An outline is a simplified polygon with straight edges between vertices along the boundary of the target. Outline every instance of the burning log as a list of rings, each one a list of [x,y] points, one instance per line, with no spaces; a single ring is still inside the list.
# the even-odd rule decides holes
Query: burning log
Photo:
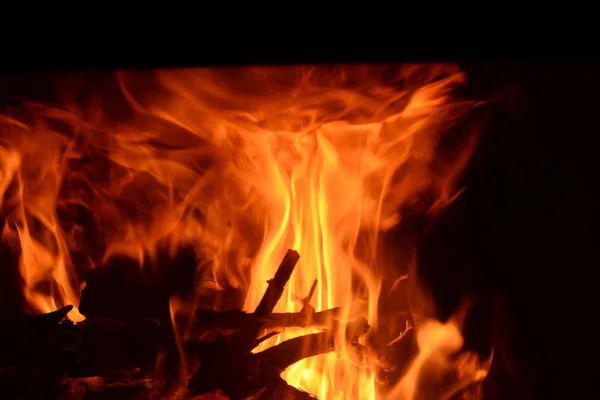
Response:
[[[285,285],[289,280],[292,273],[300,257],[298,253],[294,250],[289,249],[286,253],[275,274],[274,278],[268,281],[268,287],[253,315],[254,317],[261,318],[270,316],[275,306],[280,299],[283,293]],[[237,333],[239,337],[235,337],[240,346],[249,352],[257,345],[257,340],[263,327],[263,323],[258,320],[247,323]]]
[[[333,351],[342,347],[346,349],[345,353],[357,367],[366,367],[373,362],[386,371],[393,369],[388,353],[399,340],[394,341],[381,352],[361,344],[357,341],[367,333],[370,327],[365,318],[361,317],[349,323],[340,322],[336,317],[343,317],[344,309],[340,307],[316,313],[309,303],[318,282],[314,282],[308,295],[304,300],[302,311],[295,313],[271,313],[274,307],[274,300],[278,300],[297,260],[291,259],[288,252],[277,272],[278,281],[273,279],[256,312],[246,313],[240,310],[213,311],[201,309],[196,311],[197,323],[197,332],[238,330],[237,334],[227,336],[219,335],[217,339],[208,343],[197,342],[188,344],[187,350],[201,355],[200,367],[196,371],[187,388],[194,394],[208,393],[218,389],[233,397],[254,395],[258,394],[258,399],[276,395],[280,398],[313,398],[311,395],[281,383],[280,374],[287,368],[302,359]],[[309,327],[307,326],[328,327],[322,332],[306,335],[291,339],[256,354],[251,354],[249,350],[270,337],[280,333],[277,329],[289,327]],[[259,332],[276,329],[257,339]],[[337,338],[343,338],[344,343],[336,343]]]
[[[166,324],[170,322],[169,299],[173,293],[186,296],[192,293],[197,261],[193,249],[183,247],[173,259],[165,249],[157,255],[159,266],[153,265],[152,260],[146,258],[141,266],[139,261],[125,257],[117,256],[111,258],[106,262],[87,272],[86,285],[82,292],[79,305],[79,310],[86,318],[95,317],[104,317],[127,322],[143,318],[156,319]]]
[[[208,343],[193,341],[187,343],[186,350],[198,354],[200,359],[199,367],[189,381],[188,390],[195,395],[207,393],[220,389],[230,396],[236,398],[259,394],[259,398],[268,398],[275,395],[279,398],[309,399],[313,396],[282,383],[280,375],[285,369],[302,359],[333,351],[341,345],[336,343],[336,338],[342,337],[349,343],[358,344],[358,339],[367,333],[369,326],[365,318],[360,318],[345,325],[332,318],[333,310],[328,310],[321,315],[323,325],[330,324],[333,328],[320,332],[294,338],[255,354],[249,351],[274,333],[258,338],[259,333],[270,322],[272,327],[296,326],[316,322],[314,309],[308,305],[316,286],[316,280],[312,285],[301,312],[286,314],[272,314],[272,311],[279,300],[299,258],[298,253],[289,249],[273,279],[269,281],[269,286],[254,313],[249,314],[236,310],[227,311],[223,313],[199,311],[196,315],[205,316],[210,315],[213,319],[212,324],[222,329],[239,327],[239,331],[227,337],[221,335],[213,341]]]
[[[337,333],[334,329],[321,332],[297,337],[283,342],[256,354],[239,352],[234,343],[228,342],[228,338],[221,336],[215,341],[208,343],[193,342],[188,344],[187,351],[200,353],[202,359],[198,368],[188,384],[188,390],[195,395],[207,393],[220,389],[230,396],[236,398],[254,395],[266,389],[268,393],[280,390],[293,398],[311,398],[288,388],[281,388],[280,374],[291,365],[303,359],[336,350],[336,343],[335,338]],[[364,318],[351,322],[345,334],[356,335],[351,337],[346,336],[346,340],[357,340],[359,335],[366,333],[368,324]]]
[[[342,317],[344,311],[342,307],[337,307],[319,312],[309,311],[302,311],[294,313],[274,313],[266,317],[258,317],[254,314],[247,313],[240,310],[235,310],[217,311],[201,309],[196,311],[196,316],[197,320],[195,330],[196,332],[201,333],[213,330],[223,330],[240,329],[248,324],[261,323],[264,330],[292,327],[331,327],[334,321]]]
[[[283,260],[279,266],[275,275],[274,278],[268,281],[268,287],[254,313],[255,317],[264,317],[270,315],[281,297],[285,286],[289,280],[292,273],[300,257],[296,251],[289,249],[285,255]]]
[[[63,358],[57,356],[65,356],[79,345],[80,341],[77,328],[69,321],[62,323],[63,319],[73,307],[68,306],[47,314],[23,316],[24,317],[0,320],[0,361],[21,364],[26,364],[33,360],[53,362],[45,358],[59,357],[53,363],[59,362]]]
[[[281,399],[296,400],[313,400],[317,398],[308,393],[298,389],[288,384],[283,379],[279,378],[279,381],[271,386],[263,392],[258,395],[257,400]]]
[[[303,359],[345,347],[358,349],[359,359],[369,352],[357,341],[370,330],[364,316],[348,323],[338,321],[344,314],[342,307],[316,312],[309,303],[317,285],[315,280],[304,302],[302,310],[296,313],[272,313],[299,258],[297,251],[289,250],[277,270],[257,308],[253,313],[231,310],[222,312],[197,310],[196,315],[201,331],[234,329],[234,333],[227,336],[221,335],[209,342],[194,340],[184,342],[184,354],[195,359],[199,365],[187,385],[188,392],[194,395],[210,393],[218,390],[233,398],[252,396],[256,398],[315,399],[312,395],[289,385],[279,376],[285,369]],[[62,388],[72,394],[83,396],[99,396],[110,393],[130,394],[149,398],[162,388],[157,380],[149,381],[160,348],[171,348],[171,353],[177,352],[173,337],[169,337],[170,328],[152,319],[131,317],[126,321],[99,316],[90,317],[76,325],[64,319],[73,306],[68,306],[51,313],[0,321],[4,339],[0,345],[0,385],[12,380],[18,383],[13,392],[21,394],[33,383],[45,379],[50,381],[44,390]],[[260,332],[294,326],[304,327],[313,326],[328,328],[320,332],[292,338],[258,353],[250,352],[259,344],[280,332],[272,331],[261,337]],[[29,369],[15,377],[21,357],[25,360]],[[47,365],[40,373],[39,365]],[[336,343],[341,338],[345,343]]]
[[[107,378],[101,377],[86,377],[84,378],[68,378],[65,384],[69,393],[73,398],[82,399],[102,399],[115,397],[120,398],[151,399],[154,388],[152,379],[132,379],[129,377],[111,377]]]
[[[325,353],[330,352],[335,350],[335,344],[332,331],[325,331],[317,333],[301,336],[288,340],[254,355],[254,358],[261,364],[266,364],[270,368],[276,369],[280,373],[291,365],[303,359]]]
[[[16,318],[0,318],[0,388],[4,398],[42,398],[58,393],[66,371],[73,365],[76,359],[75,349],[80,342],[77,328],[70,322],[60,322],[73,307],[68,306],[48,314],[23,316]]]
[[[259,359],[261,363],[266,363],[271,367],[279,370],[279,374],[288,367],[302,359],[333,351],[342,345],[338,343],[336,347],[336,339],[341,336],[339,331],[344,326],[339,324],[332,330],[326,330],[322,332],[297,337],[283,342],[278,345],[269,348],[255,355]],[[345,327],[345,331],[343,337],[346,343],[356,343],[360,337],[364,336],[369,331],[369,326],[366,319],[363,317],[351,322]]]
[[[164,342],[159,324],[154,321],[141,320],[136,324],[101,318],[91,318],[77,325],[58,319],[65,316],[71,308],[67,307],[50,314],[26,317],[20,325],[32,326],[57,325],[63,329],[71,329],[79,338],[74,350],[77,356],[59,369],[64,372],[53,375],[46,373],[41,376],[33,374],[24,382],[34,382],[54,376],[52,382],[75,395],[86,396],[101,396],[109,393],[138,395],[149,399],[156,388],[156,382],[150,382],[142,367],[153,363],[157,353],[144,344],[153,343],[157,345]],[[210,342],[191,341],[186,344],[185,353],[199,355],[200,366],[189,383],[188,390],[194,394],[209,393],[219,389],[233,398],[254,394],[261,398],[314,399],[312,395],[287,385],[280,377],[281,372],[291,365],[305,358],[336,350],[336,337],[342,334],[341,329],[347,343],[354,343],[369,330],[366,319],[360,318],[346,325],[336,323],[333,329],[288,340],[257,354],[243,352],[231,337],[220,336],[218,340]],[[141,362],[138,355],[147,355],[146,362]],[[4,378],[14,376],[3,373]],[[26,384],[20,386],[21,392]],[[258,338],[257,343],[265,339]],[[65,373],[69,378],[65,381]]]
[[[157,354],[161,346],[168,342],[167,329],[155,320],[142,319],[128,323],[110,319],[97,317],[86,320],[76,326],[79,327],[82,340],[77,352],[79,361],[70,374],[71,377],[84,377],[126,375],[136,372],[143,375],[145,371],[154,370]]]
[[[130,323],[126,323],[106,318],[90,318],[76,325],[64,319],[73,307],[67,306],[50,313],[7,319],[0,319],[0,389],[6,398],[60,398],[61,393],[67,392],[71,395],[81,394],[81,390],[91,396],[102,385],[105,394],[112,391],[121,394],[138,391],[146,370],[154,367],[158,346],[165,341],[164,329],[156,321],[140,320]]]
[[[238,330],[250,324],[262,324],[261,332],[265,334],[272,330],[291,327],[304,327],[333,328],[336,323],[345,316],[353,318],[363,314],[366,310],[362,302],[354,302],[349,306],[337,307],[317,312],[309,303],[317,286],[317,279],[312,285],[308,295],[303,300],[303,307],[299,312],[287,313],[272,313],[265,317],[258,316],[254,313],[247,313],[238,309],[219,311],[208,309],[198,309],[195,313],[195,319],[192,331],[195,336],[200,337],[212,331],[219,331]]]
[[[276,379],[278,375],[273,368],[261,368],[261,362],[254,357],[250,352],[263,338],[259,338],[259,334],[264,325],[261,319],[270,315],[279,300],[299,258],[299,253],[289,249],[277,270],[274,278],[269,281],[269,285],[264,295],[252,316],[238,331],[227,338],[220,336],[215,340],[209,343],[190,342],[187,346],[187,350],[193,350],[201,356],[200,365],[188,384],[188,389],[194,394],[207,393],[219,389],[225,390],[229,393],[237,395],[241,392],[250,392],[260,390],[269,386],[269,381]],[[232,381],[232,376],[237,377]]]

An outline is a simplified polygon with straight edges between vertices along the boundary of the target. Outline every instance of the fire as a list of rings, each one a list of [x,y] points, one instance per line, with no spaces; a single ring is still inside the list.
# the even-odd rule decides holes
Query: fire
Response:
[[[458,195],[457,179],[467,163],[476,143],[475,135],[449,156],[440,157],[439,146],[444,133],[478,104],[453,99],[453,91],[466,78],[454,65],[409,66],[401,67],[288,68],[283,67],[218,70],[203,69],[154,72],[151,83],[160,89],[150,96],[138,89],[145,78],[133,73],[118,73],[121,94],[134,112],[124,120],[115,121],[97,109],[91,114],[78,105],[61,110],[30,103],[31,123],[6,114],[0,120],[0,205],[5,221],[3,239],[21,250],[20,265],[27,305],[43,313],[67,304],[77,305],[82,282],[74,268],[73,253],[84,253],[90,266],[121,254],[141,261],[146,254],[153,258],[164,244],[174,253],[180,246],[192,244],[204,262],[198,266],[199,290],[224,290],[227,286],[244,290],[248,294],[241,308],[253,312],[288,247],[302,256],[274,312],[298,312],[315,279],[317,283],[310,305],[317,311],[344,306],[343,322],[352,319],[358,307],[376,332],[383,280],[398,279],[397,266],[382,263],[379,235],[404,220],[403,210],[422,203],[421,214],[434,215]],[[324,399],[381,399],[375,379],[376,367],[371,356],[359,363],[340,336],[336,352],[304,359],[288,368],[281,376],[290,384]],[[416,399],[416,385],[432,357],[452,370],[450,355],[460,349],[463,340],[459,328],[431,320],[416,328],[421,352],[390,398]],[[95,219],[100,242],[92,252],[82,233],[87,227],[61,221],[61,211],[83,206]],[[253,350],[258,352],[292,337],[314,332],[316,328],[283,331]],[[193,313],[193,309],[180,302],[172,302],[172,313]],[[83,318],[75,308],[70,316],[75,322]]]
[[[64,166],[61,152],[57,148],[61,143],[52,142],[51,135],[46,135],[45,127],[40,126],[36,132],[12,118],[5,117],[0,121],[9,126],[3,130],[0,142],[0,178],[3,197],[0,201],[6,220],[2,234],[3,239],[12,242],[19,242],[21,253],[19,266],[24,283],[24,296],[30,305],[42,312],[49,312],[65,305],[78,303],[79,288],[74,285],[75,276],[68,254],[67,237],[62,234],[56,214],[58,195]],[[76,322],[84,318],[75,309],[69,316]]]
[[[400,381],[385,397],[391,399],[414,399],[429,398],[430,393],[436,393],[437,399],[448,399],[462,391],[462,399],[474,399],[481,398],[479,392],[480,384],[487,375],[492,359],[491,355],[487,360],[481,361],[476,354],[468,352],[460,352],[463,342],[461,331],[462,320],[466,314],[468,308],[465,303],[462,308],[458,310],[454,317],[445,323],[430,319],[425,320],[419,327],[417,333],[417,340],[419,352],[406,373]],[[469,386],[472,391],[465,391]]]

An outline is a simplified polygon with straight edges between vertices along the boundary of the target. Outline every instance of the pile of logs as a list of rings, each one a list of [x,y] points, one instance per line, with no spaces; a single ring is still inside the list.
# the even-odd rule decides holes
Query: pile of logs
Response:
[[[153,318],[140,310],[135,313],[115,310],[118,315],[101,315],[85,297],[95,290],[91,280],[82,296],[80,310],[86,317],[85,321],[75,324],[65,318],[73,306],[68,306],[48,314],[0,320],[0,391],[5,399],[85,399],[108,398],[144,399],[153,398],[194,398],[204,394],[212,398],[295,399],[312,399],[312,395],[289,385],[279,376],[287,367],[305,358],[332,351],[343,345],[358,366],[365,364],[368,357],[386,371],[393,369],[389,361],[393,348],[389,347],[383,352],[377,352],[358,342],[370,329],[365,317],[359,316],[350,321],[339,321],[345,313],[341,307],[318,312],[309,304],[317,284],[316,280],[305,299],[302,311],[295,313],[272,313],[300,257],[297,252],[289,249],[255,311],[248,313],[236,309],[221,311],[197,309],[189,339],[176,338],[168,312],[168,303],[162,294],[153,293],[160,309]],[[288,340],[257,353],[251,351],[264,341],[288,327],[319,327],[321,331]],[[143,300],[144,287],[131,296],[140,296]],[[183,370],[182,365],[188,366],[187,375]]]

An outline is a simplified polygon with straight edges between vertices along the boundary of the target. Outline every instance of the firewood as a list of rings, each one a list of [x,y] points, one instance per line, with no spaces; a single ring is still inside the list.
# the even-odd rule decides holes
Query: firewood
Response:
[[[156,283],[148,277],[148,273],[134,260],[123,257],[114,257],[107,261],[104,265],[100,265],[89,271],[86,280],[86,285],[82,292],[79,307],[80,312],[87,318],[96,317],[105,317],[126,322],[142,318],[155,318],[165,322],[169,320],[169,294],[164,287]]]
[[[29,315],[10,318],[1,318],[0,323],[0,391],[5,399],[30,398],[41,398],[58,394],[67,370],[75,363],[76,357],[75,349],[81,343],[77,328],[69,321],[61,321],[73,307],[69,306],[51,313],[36,315]]]
[[[321,332],[297,337],[283,342],[258,353],[240,353],[240,349],[236,347],[234,334],[228,337],[221,336],[215,341],[208,343],[193,341],[186,346],[186,352],[201,354],[200,365],[189,382],[188,389],[195,395],[211,392],[219,388],[229,395],[235,398],[257,394],[264,389],[276,391],[276,386],[280,384],[280,373],[293,364],[305,358],[333,351],[341,344],[336,345],[336,337],[341,334],[340,330],[344,329],[345,340],[354,342],[368,331],[368,325],[365,318],[360,318],[346,325],[340,324],[331,329]],[[289,388],[278,388],[284,391],[291,391],[293,395],[301,396]],[[295,398],[313,398],[311,397],[291,397]]]
[[[280,376],[281,372],[293,364],[305,358],[333,351],[344,346],[356,350],[359,359],[366,359],[370,350],[357,341],[369,331],[369,325],[363,316],[349,322],[338,320],[351,313],[342,307],[316,312],[309,303],[318,285],[316,279],[303,301],[302,311],[293,313],[272,313],[300,257],[296,251],[289,250],[283,259],[255,311],[251,313],[234,310],[220,311],[196,310],[196,332],[221,331],[214,340],[183,340],[183,351],[187,364],[196,369],[189,380],[166,374],[166,370],[177,371],[181,362],[170,322],[166,323],[144,317],[154,313],[137,305],[123,314],[115,314],[116,318],[104,316],[102,309],[94,309],[98,299],[88,296],[88,318],[77,325],[65,319],[72,305],[47,314],[0,320],[0,386],[7,385],[16,397],[23,396],[35,382],[46,382],[43,390],[57,392],[59,387],[70,394],[63,399],[79,399],[77,391],[88,399],[109,394],[149,398],[179,391],[181,382],[186,380],[188,394],[195,395],[221,392],[234,399],[254,396],[258,399],[275,398],[308,400],[316,397],[290,386]],[[250,351],[258,345],[288,327],[319,327],[324,331],[290,339],[256,354]],[[155,372],[158,352],[163,351],[163,360],[172,360]],[[100,287],[91,283],[91,295]],[[341,339],[346,343],[337,343]]]
[[[331,332],[322,332],[291,339],[257,354],[241,354],[232,346],[228,346],[223,338],[216,343],[198,345],[194,350],[203,352],[203,358],[199,367],[190,380],[187,389],[194,395],[209,393],[220,388],[231,398],[244,398],[248,396],[255,395],[265,389],[275,389],[275,386],[280,385],[280,373],[287,367],[304,358],[334,350],[335,346]],[[191,351],[191,346],[186,349]]]
[[[345,340],[351,343],[355,343],[370,330],[370,326],[367,320],[364,316],[358,318],[351,322],[345,325]],[[336,325],[340,325],[340,323],[336,321]]]
[[[260,364],[265,364],[270,368],[274,368],[280,373],[291,365],[305,358],[311,357],[320,354],[330,352],[335,350],[335,343],[332,330],[325,330],[327,331],[297,337],[283,342],[267,349],[254,355]]]
[[[77,326],[81,329],[82,342],[77,351],[79,361],[70,375],[74,377],[85,377],[115,375],[127,375],[135,371],[143,371],[154,368],[159,347],[167,341],[167,335],[166,328],[156,321],[143,319],[127,323],[106,318],[97,317],[85,320]]]
[[[289,249],[285,255],[275,274],[274,278],[268,281],[268,287],[254,313],[255,316],[262,317],[270,315],[278,302],[291,275],[300,257],[298,253],[294,250]]]
[[[274,336],[281,334],[281,332],[279,331],[272,331],[267,334],[261,337],[256,340],[257,344],[259,344],[265,341]]]
[[[5,318],[0,321],[0,362],[15,366],[27,366],[44,368],[48,367],[51,371],[58,371],[66,365],[70,363],[73,356],[73,350],[80,344],[79,330],[69,321],[61,321],[72,308],[72,306],[68,306],[48,314],[23,316],[9,319]]]
[[[62,395],[61,400],[74,399],[91,399],[120,398],[151,399],[153,391],[153,383],[151,379],[145,378],[137,379],[133,377],[86,377],[84,378],[68,378],[64,385],[65,390],[68,394]]]
[[[292,313],[274,313],[265,317],[258,317],[252,313],[247,313],[240,310],[231,310],[219,311],[200,309],[196,311],[196,321],[194,329],[195,333],[200,334],[207,331],[217,330],[240,329],[250,323],[261,323],[263,329],[276,329],[290,327],[331,327],[334,319],[338,319],[344,314],[344,310],[341,306],[318,312],[307,312],[303,311]]]
[[[278,267],[274,277],[268,281],[268,286],[261,300],[253,314],[254,317],[262,318],[267,317],[272,314],[273,310],[283,293],[286,283],[288,282],[300,256],[295,250],[288,249],[283,259]],[[260,320],[255,322],[250,322],[243,326],[236,334],[235,339],[238,343],[238,346],[243,347],[245,351],[249,351],[257,345],[256,339],[260,336],[263,324]]]
[[[72,304],[52,312],[43,314],[27,315],[9,318],[0,318],[0,326],[3,329],[12,329],[16,328],[24,330],[27,329],[43,329],[60,323],[73,308]]]
[[[305,358],[333,351],[343,345],[335,341],[340,338],[358,348],[358,339],[368,332],[369,325],[364,317],[348,323],[341,322],[332,317],[341,311],[337,309],[327,310],[319,314],[308,304],[316,288],[317,280],[313,283],[307,296],[303,301],[303,309],[298,313],[271,314],[279,299],[298,259],[298,254],[290,249],[284,258],[255,312],[250,314],[237,310],[218,312],[198,310],[195,316],[210,329],[240,328],[237,332],[228,336],[219,335],[217,339],[208,343],[196,342],[189,343],[185,350],[201,355],[200,365],[188,383],[188,389],[194,395],[208,393],[220,388],[227,394],[235,398],[263,393],[258,397],[268,395],[284,395],[290,398],[313,398],[312,396],[282,384],[280,376],[281,372],[293,364]],[[259,332],[269,327],[278,328],[289,326],[311,326],[321,324],[331,327],[319,333],[309,334],[291,339],[253,355],[250,350],[273,333],[257,339]]]
[[[357,344],[359,338],[368,332],[369,325],[363,316],[347,324],[334,320],[332,328],[319,333],[307,335],[289,340],[256,354],[247,353],[235,342],[235,336],[221,336],[214,342],[188,341],[184,350],[186,354],[198,354],[201,363],[206,368],[199,368],[190,387],[195,394],[211,392],[220,389],[225,390],[228,394],[236,396],[240,393],[289,393],[290,398],[313,398],[304,392],[296,393],[297,389],[277,386],[280,373],[289,366],[305,358],[335,350],[337,338],[343,328],[347,348],[357,348],[363,353],[367,352],[364,346]],[[146,365],[151,369],[157,353],[156,346],[166,341],[164,330],[157,321],[140,320],[137,324],[104,318],[90,318],[77,325],[59,321],[60,317],[66,315],[71,308],[68,308],[42,316],[33,316],[28,319],[44,326],[56,325],[60,329],[69,329],[78,332],[81,341],[76,353],[79,360],[64,368],[72,379],[81,379],[77,382],[96,382],[87,378],[97,377],[96,381],[112,376],[121,376],[126,382],[129,378],[132,383],[107,386],[106,391],[134,392],[140,389],[139,381],[145,376],[139,369]],[[232,376],[236,376],[237,383],[230,388]],[[138,359],[139,355],[146,355],[145,363]],[[92,395],[96,392],[88,388],[87,395]]]
[[[269,400],[273,399],[288,400],[312,400],[316,399],[316,397],[306,392],[296,388],[290,385],[281,378],[275,383],[255,397],[255,400]]]
[[[175,257],[171,257],[169,250],[160,248],[156,256],[156,260],[146,255],[141,266],[140,261],[121,256],[112,257],[104,263],[88,271],[86,278],[86,285],[81,294],[79,310],[86,318],[93,317],[106,317],[123,321],[132,321],[142,318],[149,318],[156,319],[164,323],[170,323],[169,300],[170,296],[174,294],[184,297],[190,296],[194,286],[197,261],[193,249],[189,248],[183,248],[178,251]]]
[[[194,323],[190,330],[194,336],[201,337],[211,331],[222,331],[240,329],[251,323],[262,324],[261,334],[265,335],[268,331],[289,327],[305,327],[332,328],[337,321],[344,316],[354,318],[366,312],[365,303],[354,301],[348,306],[337,307],[317,312],[309,303],[319,282],[315,279],[308,294],[302,301],[303,306],[300,312],[286,313],[272,313],[265,317],[260,317],[253,313],[247,313],[237,309],[219,311],[208,309],[196,309]]]
[[[195,395],[211,392],[218,389],[235,398],[255,394],[262,389],[274,387],[279,381],[279,374],[286,365],[290,365],[302,358],[334,349],[333,340],[329,332],[304,336],[284,342],[265,351],[254,355],[250,351],[262,338],[257,338],[264,325],[264,317],[269,317],[280,298],[299,258],[298,252],[289,249],[277,270],[274,278],[268,281],[269,285],[254,313],[244,323],[240,324],[240,330],[226,338],[221,335],[215,340],[209,343],[189,342],[186,349],[201,354],[200,365],[188,383],[188,390]],[[231,315],[239,318],[249,314],[239,312]]]

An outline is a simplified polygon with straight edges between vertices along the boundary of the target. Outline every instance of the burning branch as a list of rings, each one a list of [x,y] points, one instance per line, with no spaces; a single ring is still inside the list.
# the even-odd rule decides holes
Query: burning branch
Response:
[[[260,319],[271,315],[273,310],[283,293],[286,284],[289,280],[292,273],[300,257],[298,253],[294,250],[288,249],[275,274],[274,278],[268,281],[268,287],[253,315],[256,319],[250,321],[241,327],[237,334],[235,341],[248,352],[257,345],[257,340],[263,327],[263,323]]]
[[[406,321],[405,329],[394,339],[387,344],[387,346],[392,346],[401,340],[413,327],[409,320]]]
[[[366,319],[362,317],[346,324],[339,321],[332,317],[339,315],[340,309],[334,309],[316,313],[309,304],[318,282],[314,281],[299,313],[271,314],[283,291],[299,258],[298,253],[289,249],[273,279],[269,281],[269,286],[255,312],[250,314],[237,310],[218,312],[198,310],[196,316],[204,323],[204,329],[240,329],[228,337],[221,336],[209,343],[189,342],[187,347],[200,357],[200,366],[189,381],[188,390],[195,395],[206,393],[219,389],[234,397],[262,392],[260,398],[268,398],[274,395],[281,396],[285,394],[286,398],[309,399],[313,397],[306,393],[290,387],[282,382],[280,375],[285,369],[303,359],[342,348],[344,344],[336,343],[337,337],[354,346],[360,346],[357,340],[368,332],[369,326]],[[251,353],[252,348],[279,332],[272,332],[258,339],[259,332],[267,328],[278,328],[290,326],[311,326],[321,325],[331,327],[321,332],[297,337],[286,341],[255,354]]]
[[[298,253],[294,250],[289,249],[285,255],[284,258],[278,268],[274,278],[268,281],[268,287],[254,313],[254,316],[259,317],[264,317],[270,315],[281,297],[283,293],[285,286],[289,280],[292,273],[300,257]]]
[[[274,383],[273,385],[268,388],[257,397],[257,400],[285,399],[292,400],[313,400],[317,398],[308,393],[291,386],[281,378],[279,378],[278,382]]]
[[[338,307],[318,312],[310,311],[310,309],[294,313],[274,313],[266,317],[257,317],[253,314],[246,313],[240,310],[235,310],[217,311],[201,309],[196,311],[197,323],[194,331],[199,334],[214,330],[223,330],[240,329],[250,323],[258,323],[262,324],[262,329],[266,330],[293,327],[331,327],[334,320],[342,317],[343,313],[343,308]]]
[[[209,343],[191,342],[185,350],[199,354],[201,359],[200,366],[189,382],[188,389],[192,394],[197,395],[211,392],[220,389],[230,396],[244,396],[256,393],[266,388],[268,392],[277,389],[280,384],[280,375],[285,369],[303,359],[325,353],[334,351],[343,345],[335,343],[342,325],[338,325],[335,329],[293,338],[256,354],[248,353],[240,353],[235,343],[228,342],[228,338],[221,336],[216,340]],[[348,324],[345,331],[345,340],[349,342],[355,342],[368,331],[368,325],[365,318],[360,318]],[[293,398],[307,398],[302,391],[302,396]],[[293,392],[296,396],[301,394]],[[286,387],[286,391],[292,390]]]
[[[265,364],[270,368],[276,369],[280,373],[291,365],[305,358],[311,357],[320,354],[330,352],[335,350],[335,343],[332,330],[297,337],[283,342],[252,356],[261,364]]]
[[[289,313],[273,313],[264,317],[257,316],[256,313],[247,313],[238,309],[219,311],[207,309],[198,309],[195,313],[196,319],[192,331],[194,336],[201,337],[211,331],[218,331],[239,330],[250,324],[261,324],[261,333],[265,334],[273,330],[291,327],[300,327],[333,328],[337,322],[346,315],[353,319],[366,311],[362,304],[358,307],[354,304],[343,307],[337,307],[317,312],[309,304],[317,285],[318,281],[315,279],[307,296],[302,300],[303,306],[299,312]]]
[[[196,310],[197,330],[205,332],[212,330],[235,330],[234,334],[222,335],[211,341],[192,340],[184,342],[184,353],[197,361],[199,366],[188,382],[187,389],[193,396],[219,390],[234,398],[252,395],[258,398],[315,399],[311,395],[289,385],[279,376],[284,370],[302,359],[345,348],[345,352],[356,365],[365,366],[374,352],[358,342],[370,329],[365,317],[360,317],[350,322],[340,321],[345,311],[342,307],[316,312],[310,303],[318,282],[314,281],[303,303],[302,311],[294,313],[272,313],[299,259],[298,252],[289,249],[254,313],[247,313],[237,310],[222,311]],[[12,321],[0,321],[5,336],[10,333],[11,339],[2,342],[22,350],[15,351],[6,348],[2,360],[15,353],[9,361],[13,363],[27,350],[33,348],[35,353],[32,357],[43,361],[51,357],[55,360],[56,350],[49,351],[56,346],[60,354],[73,354],[51,370],[68,371],[67,386],[92,393],[99,391],[114,391],[151,394],[160,390],[160,384],[150,383],[142,371],[152,367],[160,346],[168,344],[167,331],[156,321],[144,318],[125,322],[103,317],[92,317],[76,325],[63,320],[73,307],[69,306],[51,313],[25,317]],[[251,352],[257,345],[278,334],[281,328],[311,326],[327,328],[320,332],[293,338],[258,353]],[[115,382],[110,376],[121,376]],[[271,330],[260,338],[259,333]],[[40,345],[32,347],[32,343]]]

